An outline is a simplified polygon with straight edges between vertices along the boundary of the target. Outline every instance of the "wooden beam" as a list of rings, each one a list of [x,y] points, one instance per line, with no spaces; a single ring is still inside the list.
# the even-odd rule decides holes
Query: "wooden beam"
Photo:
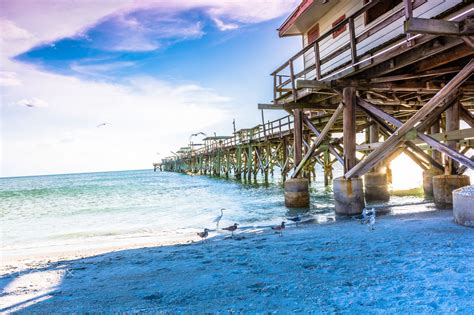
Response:
[[[311,157],[315,151],[326,137],[340,114],[343,110],[343,106],[341,103],[333,114],[328,122],[323,129],[320,134],[307,152],[291,176],[291,178],[296,178],[307,162]]]
[[[410,18],[404,22],[404,29],[405,33],[420,34],[445,35],[449,35],[460,36],[461,34],[460,24],[459,22],[436,19],[414,18]],[[471,34],[464,34],[467,35],[473,35]]]
[[[463,164],[471,165],[467,158],[456,151],[443,144],[436,140],[448,140],[474,138],[474,127],[473,129],[455,130],[445,133],[428,136],[420,132],[417,133],[417,137],[424,142],[428,143],[433,148],[448,155],[453,159]],[[358,105],[367,110],[371,105],[371,113],[378,113],[382,119],[388,121],[397,127],[402,126],[402,122],[378,109],[363,100],[359,99]],[[411,141],[407,141],[406,145],[421,155],[435,167],[443,171],[443,167],[435,158],[431,157],[425,153],[419,148],[411,143]],[[383,143],[377,144],[371,144],[374,149],[383,145]],[[416,140],[414,140],[415,143],[420,143]]]
[[[418,73],[433,69],[447,64],[454,61],[474,54],[474,50],[466,45],[459,45],[449,50],[449,54],[441,54],[433,56],[428,59],[422,60],[413,65],[413,72]]]
[[[294,165],[298,165],[301,161],[302,157],[303,133],[302,116],[303,114],[301,109],[295,109],[294,112],[294,128],[293,132],[294,138]]]
[[[343,101],[344,105],[343,116],[343,123],[344,127],[343,132],[344,162],[344,168],[346,172],[353,168],[356,164],[356,149],[355,151],[356,142],[356,92],[355,88],[351,87],[343,88]]]
[[[427,170],[429,167],[424,163],[423,162],[415,153],[405,148],[404,153],[408,156],[419,166],[424,170]]]
[[[408,132],[414,129],[415,125],[425,118],[444,101],[446,97],[456,92],[462,83],[469,78],[474,70],[474,60],[471,60],[459,73],[419,110],[392,134],[384,143],[384,144],[370,153],[367,158],[356,165],[345,173],[346,178],[361,176],[367,172],[388,154],[396,148]],[[437,141],[426,136],[425,139]],[[432,146],[436,149],[440,149],[440,146]]]
[[[306,126],[317,136],[321,135],[320,134],[320,133],[316,127],[306,115],[303,115],[303,121]],[[329,152],[333,155],[335,156],[335,157],[341,165],[344,165],[344,161],[340,154],[336,151],[332,145],[329,145],[328,148]]]
[[[371,78],[378,77],[410,65],[445,51],[464,43],[461,38],[451,37],[445,38],[443,43],[439,43],[439,39],[435,39],[416,48],[414,48],[404,53],[400,54],[373,67],[363,72],[364,78]]]
[[[330,81],[307,80],[297,80],[296,82],[296,86],[298,89],[305,88],[310,88],[314,90],[327,89],[332,88],[331,83]]]
[[[472,113],[464,107],[465,106],[460,105],[460,113],[461,119],[465,121],[471,128],[474,128],[474,117]]]
[[[452,131],[459,130],[460,125],[459,102],[457,101],[446,110],[446,131]],[[445,161],[445,173],[449,175],[454,174],[458,166],[449,156],[446,156]],[[447,144],[449,148],[456,150],[457,140],[448,140]]]

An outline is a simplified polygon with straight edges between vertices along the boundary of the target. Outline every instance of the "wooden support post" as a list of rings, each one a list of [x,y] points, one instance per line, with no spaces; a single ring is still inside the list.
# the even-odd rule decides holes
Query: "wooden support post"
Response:
[[[293,97],[293,101],[296,102],[297,100],[296,84],[295,80],[294,71],[293,61],[291,58],[289,62],[290,74],[290,78],[292,91]]]
[[[296,167],[294,173],[290,176],[295,179],[299,174],[305,165],[311,157],[316,149],[317,149],[329,133],[330,129],[332,128],[341,112],[343,111],[344,107],[342,104],[340,104],[327,123],[324,128],[318,136],[314,143],[312,145],[307,151],[305,155],[302,159],[297,165],[295,161]]]
[[[457,100],[454,104],[449,107],[446,111],[446,131],[450,131],[459,130],[460,124],[459,103]],[[458,165],[450,158],[447,155],[445,158],[445,174],[450,175],[455,174]],[[452,149],[456,150],[457,142],[456,140],[448,140],[447,143],[448,147],[452,148]]]
[[[324,161],[323,165],[324,177],[324,184],[326,187],[329,186],[330,182],[331,181],[333,177],[332,172],[332,164],[330,160],[329,150],[325,150],[323,154],[324,154]]]
[[[379,133],[379,126],[376,124],[371,124],[369,128],[369,139],[370,143],[375,143],[379,141],[380,134]],[[374,168],[375,172],[377,169],[378,168]]]
[[[242,154],[241,145],[238,145],[236,151],[236,161],[235,176],[238,180],[239,179],[241,178],[242,168]]]
[[[431,134],[435,134],[440,133],[440,126],[439,119],[437,119],[433,124],[431,127]],[[439,163],[442,163],[442,157],[440,152],[436,150],[430,150],[432,151],[431,154],[433,159]]]
[[[284,137],[282,139],[282,161],[281,166],[282,164],[281,172],[281,176],[282,174],[283,181],[286,181],[287,168],[288,154],[288,146],[287,139],[288,138]]]
[[[355,110],[356,102],[356,91],[354,87],[343,88],[343,102],[344,106],[343,111],[343,127],[344,125],[343,134],[344,160],[344,173],[348,172],[351,169],[357,164],[356,157],[356,108]]]
[[[294,139],[294,164],[295,166],[299,165],[302,159],[302,147],[303,141],[302,110],[300,109],[295,109],[294,112],[294,133],[293,131]]]
[[[253,157],[252,146],[249,142],[248,148],[247,161],[247,178],[250,182],[251,181],[252,169]]]

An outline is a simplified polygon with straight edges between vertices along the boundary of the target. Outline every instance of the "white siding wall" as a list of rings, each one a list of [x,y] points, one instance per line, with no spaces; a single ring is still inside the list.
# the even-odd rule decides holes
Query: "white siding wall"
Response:
[[[383,29],[357,44],[357,52],[358,56],[398,36],[403,33],[403,23],[406,18],[402,17]],[[342,0],[318,21],[321,35],[325,33],[332,28],[332,23],[344,13],[348,17],[353,14],[363,6],[364,0]],[[431,18],[462,2],[462,0],[429,0],[413,11],[413,16],[423,18]],[[349,42],[349,30],[347,25],[346,31],[335,38],[329,36],[320,43],[320,55],[322,59],[331,53]],[[397,7],[381,16],[366,26],[364,14],[361,15],[354,20],[356,37],[378,24],[393,13],[397,9],[404,5],[400,3]],[[346,51],[328,61],[321,66],[321,70],[322,74],[339,66],[351,60],[350,49]],[[314,52],[311,50],[304,54],[304,60],[305,68],[314,64]],[[315,78],[315,70],[305,76],[309,79]],[[306,47],[307,41],[306,33],[303,38],[303,43]]]

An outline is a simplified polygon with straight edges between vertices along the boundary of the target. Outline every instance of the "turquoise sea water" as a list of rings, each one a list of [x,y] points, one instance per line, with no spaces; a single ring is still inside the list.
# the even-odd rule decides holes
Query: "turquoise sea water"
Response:
[[[226,208],[220,227],[238,222],[242,226],[254,226],[278,223],[286,216],[298,213],[285,208],[283,201],[283,188],[280,179],[276,178],[268,184],[246,184],[239,181],[164,172],[154,172],[150,170],[75,174],[6,178],[0,178],[0,215],[2,223],[2,249],[4,253],[50,247],[74,246],[78,244],[96,244],[145,237],[157,239],[192,233],[205,227],[215,228],[212,219],[219,214],[219,208]],[[323,223],[328,217],[334,217],[332,191],[324,188],[321,177],[312,184],[311,197],[312,205],[307,213]],[[396,197],[393,202],[401,202]]]

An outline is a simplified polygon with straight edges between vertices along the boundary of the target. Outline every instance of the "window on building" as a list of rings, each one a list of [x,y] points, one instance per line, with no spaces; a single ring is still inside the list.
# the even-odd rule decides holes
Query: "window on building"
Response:
[[[308,32],[307,35],[308,45],[312,44],[319,36],[320,35],[319,30],[319,24],[317,24],[311,28]]]
[[[396,7],[398,4],[402,3],[402,0],[383,0],[385,1],[380,1],[380,2],[370,9],[366,11],[365,16],[365,23],[366,25],[372,22],[385,13]],[[369,1],[370,0],[365,0],[364,2],[366,5]]]
[[[347,28],[347,24],[345,24],[334,31],[332,35],[333,37],[334,38],[335,38],[344,32]],[[333,22],[332,27],[334,27],[346,18],[346,15],[344,14],[335,21]]]

